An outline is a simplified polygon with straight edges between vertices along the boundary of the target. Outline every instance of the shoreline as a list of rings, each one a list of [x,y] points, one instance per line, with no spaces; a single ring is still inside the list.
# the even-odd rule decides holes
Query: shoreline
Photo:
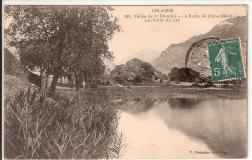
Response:
[[[127,90],[116,87],[110,86],[104,86],[100,88],[102,88],[107,90],[109,94],[116,99],[125,98],[138,98],[159,97],[166,97],[170,95],[171,94],[181,94],[207,96],[211,96],[223,98],[239,99],[243,99],[247,98],[247,87],[243,88],[234,89],[220,88],[201,88],[185,87],[155,86],[132,86],[128,89]]]

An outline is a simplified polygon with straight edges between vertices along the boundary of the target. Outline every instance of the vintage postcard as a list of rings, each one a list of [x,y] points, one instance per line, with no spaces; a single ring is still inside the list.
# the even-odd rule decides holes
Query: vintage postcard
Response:
[[[248,45],[248,5],[244,4],[226,5],[47,5],[18,5],[8,4],[3,6],[4,38],[3,60],[4,64],[3,72],[4,90],[3,117],[4,125],[3,158],[10,159],[170,159],[176,158],[185,159],[201,159],[247,158],[248,150],[248,105],[247,101]]]

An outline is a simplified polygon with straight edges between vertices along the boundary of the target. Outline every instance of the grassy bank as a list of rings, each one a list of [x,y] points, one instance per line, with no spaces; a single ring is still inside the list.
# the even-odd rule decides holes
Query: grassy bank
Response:
[[[5,158],[9,158],[14,159],[18,158],[23,159],[33,158],[68,159],[86,159],[109,158],[118,158],[122,139],[120,135],[118,135],[117,129],[119,114],[115,107],[110,103],[109,98],[103,91],[92,92],[90,90],[88,94],[81,94],[61,95],[57,94],[50,96],[46,93],[35,90],[29,89],[26,91],[19,91],[11,97],[6,97],[4,105],[4,125],[5,133],[4,150]]]
[[[30,84],[29,84],[28,80],[24,79],[21,77],[16,77],[18,76],[4,74],[4,96],[6,97],[8,95],[13,95],[17,92],[21,90],[23,90],[27,89]]]

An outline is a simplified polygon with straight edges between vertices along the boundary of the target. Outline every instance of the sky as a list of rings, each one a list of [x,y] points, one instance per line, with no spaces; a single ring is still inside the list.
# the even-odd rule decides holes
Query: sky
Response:
[[[209,31],[216,25],[226,19],[230,19],[228,17],[214,18],[202,18],[202,14],[207,15],[212,14],[216,15],[227,14],[233,17],[239,16],[243,16],[247,15],[247,6],[241,6],[113,6],[114,9],[111,14],[119,19],[119,24],[121,25],[122,31],[115,34],[113,38],[109,43],[110,50],[114,52],[115,59],[113,63],[118,64],[128,57],[134,56],[138,52],[141,50],[155,50],[160,53],[164,50],[170,45],[174,43],[179,43],[184,41],[191,37],[196,35],[203,34]],[[181,16],[179,22],[145,22],[145,18],[134,18],[134,15],[140,15],[144,16],[152,15],[152,17],[155,13],[157,16],[164,15],[174,15],[179,16],[185,15],[189,16],[189,14],[194,15],[193,18],[182,19]],[[132,18],[125,18],[125,15],[130,15]],[[196,16],[199,14],[200,18]],[[164,10],[165,12],[160,12]]]
[[[210,30],[216,25],[228,18],[189,18],[185,19],[177,18],[181,20],[178,22],[145,22],[145,18],[134,18],[134,15],[144,15],[148,17],[148,15],[172,15],[198,15],[202,16],[202,14],[208,15],[211,14],[219,15],[222,14],[228,14],[234,17],[247,15],[247,6],[242,5],[240,6],[112,6],[114,10],[112,11],[112,15],[120,20],[118,22],[121,26],[121,32],[116,32],[112,39],[109,42],[109,46],[110,50],[114,53],[115,58],[114,59],[114,64],[120,64],[133,57],[140,51],[150,51],[154,54],[160,53],[159,54],[173,43],[180,43],[184,41],[193,36],[206,33]],[[158,57],[158,55],[154,55],[146,54],[148,57],[144,59],[152,59]],[[9,25],[10,19],[6,19],[4,24],[5,28]],[[125,18],[125,15],[130,15],[132,18]],[[160,12],[163,10],[168,12]]]

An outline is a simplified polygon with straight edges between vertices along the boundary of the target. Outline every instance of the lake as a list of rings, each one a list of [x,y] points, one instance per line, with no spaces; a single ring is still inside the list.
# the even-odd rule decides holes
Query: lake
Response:
[[[121,106],[121,117],[119,123],[119,131],[123,133],[124,146],[122,149],[120,158],[239,158],[246,157],[247,153],[247,99],[241,99],[218,97],[207,95],[177,94],[171,94],[166,98],[154,99],[150,98],[127,100]]]

